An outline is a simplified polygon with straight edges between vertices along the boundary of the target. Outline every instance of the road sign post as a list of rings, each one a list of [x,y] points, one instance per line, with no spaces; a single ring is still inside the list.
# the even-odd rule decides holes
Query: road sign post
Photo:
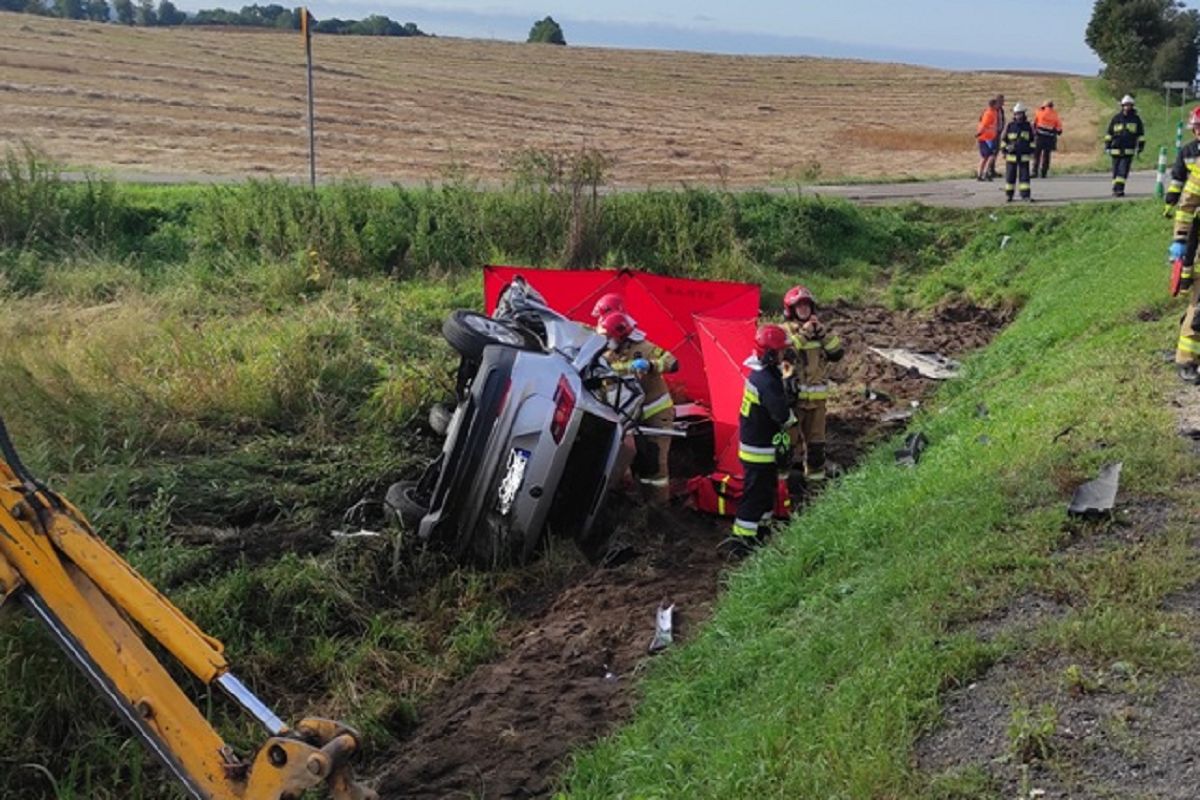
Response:
[[[1159,147],[1159,153],[1156,171],[1156,179],[1155,194],[1158,199],[1164,199],[1164,179],[1166,168],[1166,155],[1167,149],[1165,145]]]

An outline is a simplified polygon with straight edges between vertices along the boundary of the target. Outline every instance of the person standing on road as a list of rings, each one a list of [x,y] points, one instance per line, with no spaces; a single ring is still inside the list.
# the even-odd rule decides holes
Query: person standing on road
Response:
[[[1197,214],[1200,210],[1200,105],[1192,110],[1189,121],[1194,138],[1180,149],[1171,171],[1171,180],[1166,195],[1166,215],[1174,208],[1174,221],[1172,241],[1168,251],[1168,261],[1181,261],[1180,290],[1188,290],[1189,302],[1180,327],[1175,356],[1179,378],[1189,384],[1200,384],[1200,310],[1200,282],[1194,281],[1194,263],[1196,258],[1198,237]]]
[[[618,375],[632,375],[636,377],[644,393],[641,427],[673,432],[675,415],[674,402],[663,376],[677,371],[678,363],[671,353],[647,340],[629,315],[620,310],[607,314],[600,322],[601,333],[608,337],[609,348],[605,355],[610,368]],[[639,462],[646,465],[637,470],[637,479],[650,499],[662,505],[668,505],[670,498],[668,461],[671,439],[669,435],[644,435],[637,437]]]
[[[1111,119],[1105,137],[1105,153],[1112,157],[1112,196],[1123,197],[1129,172],[1134,158],[1143,152],[1145,145],[1145,126],[1135,110],[1135,99],[1127,94],[1121,100],[1121,110]]]
[[[1034,119],[1035,150],[1031,178],[1037,177],[1046,178],[1049,170],[1052,152],[1056,150],[1058,137],[1062,135],[1063,131],[1060,117],[1055,109],[1053,100],[1046,100],[1036,113]]]
[[[994,163],[996,156],[998,142],[997,125],[998,118],[995,99],[990,99],[979,120],[976,136],[981,160],[976,173],[976,181],[992,180],[991,174],[994,170]]]
[[[792,365],[788,333],[780,326],[766,323],[756,331],[753,355],[744,362],[751,369],[745,383],[739,418],[739,458],[743,471],[743,488],[730,536],[721,545],[731,556],[745,555],[763,541],[773,515],[778,489],[779,462],[791,458],[788,430],[797,423],[787,398],[784,382],[791,376]]]
[[[1014,189],[1018,189],[1023,200],[1032,201],[1030,181],[1030,166],[1033,150],[1033,128],[1027,119],[1025,106],[1019,102],[1013,106],[1013,119],[1006,127],[1001,146],[1006,158],[1005,191],[1007,201],[1012,202],[1014,195]]]
[[[785,294],[783,304],[784,326],[796,355],[794,382],[794,413],[798,423],[792,430],[791,440],[795,461],[803,463],[806,483],[811,486],[823,482],[826,477],[826,408],[829,395],[829,364],[842,360],[844,352],[840,338],[827,330],[817,317],[815,299],[806,287],[797,284]]]
[[[1005,98],[1003,94],[998,94],[995,99],[996,121],[996,136],[997,148],[996,153],[998,154],[999,148],[1006,125],[1005,107],[1004,109]],[[998,174],[995,166],[996,158],[994,154],[989,163],[988,172],[988,177],[993,180]]]

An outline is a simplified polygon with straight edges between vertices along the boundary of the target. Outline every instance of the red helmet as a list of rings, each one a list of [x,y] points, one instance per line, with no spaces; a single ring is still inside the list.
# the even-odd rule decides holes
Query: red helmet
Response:
[[[780,325],[768,324],[760,327],[756,333],[754,351],[755,356],[761,361],[767,362],[772,361],[777,357],[779,352],[785,350],[790,344],[787,333]]]
[[[801,303],[807,301],[815,312],[816,305],[815,300],[810,291],[802,285],[797,285],[788,290],[783,299],[784,311],[784,315],[785,319],[791,320],[798,319],[794,309]]]
[[[622,342],[632,334],[636,326],[632,318],[628,315],[621,311],[615,311],[604,316],[600,321],[599,327],[600,331],[611,340]]]
[[[1196,106],[1192,111],[1189,118],[1189,126],[1194,126],[1200,123],[1200,106]]]
[[[618,293],[608,293],[599,298],[592,311],[592,316],[598,319],[602,319],[606,316],[614,312],[622,312],[626,311],[623,299]]]

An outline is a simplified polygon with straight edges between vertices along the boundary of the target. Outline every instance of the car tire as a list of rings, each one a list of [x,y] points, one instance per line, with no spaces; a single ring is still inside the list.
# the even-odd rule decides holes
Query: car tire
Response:
[[[504,322],[473,311],[461,309],[453,312],[443,323],[442,331],[445,338],[461,355],[468,359],[477,360],[481,358],[485,348],[490,345],[500,345],[526,350],[537,348],[537,343],[528,335]]]
[[[428,416],[428,422],[430,427],[434,433],[440,436],[445,436],[454,413],[454,410],[446,404],[438,402],[431,406]]]
[[[428,513],[428,504],[422,503],[417,493],[418,481],[401,481],[391,485],[385,495],[385,505],[395,513],[403,526],[408,529],[415,530],[424,516]]]

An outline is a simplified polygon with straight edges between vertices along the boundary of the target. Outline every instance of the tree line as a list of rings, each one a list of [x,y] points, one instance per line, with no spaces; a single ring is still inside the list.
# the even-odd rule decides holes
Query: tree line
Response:
[[[1182,81],[1190,83],[1195,80],[1200,49],[1200,11],[1189,9],[1179,0],[1096,0],[1092,16],[1085,33],[1085,41],[1105,64],[1102,74],[1116,94],[1120,94],[1141,87],[1159,88],[1163,82]]]
[[[243,6],[239,12],[221,8],[201,10],[193,14],[184,13],[170,0],[104,0],[0,0],[0,10],[79,20],[87,20],[139,26],[171,26],[188,25],[233,26],[298,30],[300,26],[300,8],[292,9],[276,4]],[[315,22],[315,31],[319,33],[376,36],[427,36],[414,22],[400,23],[381,15],[371,15],[361,20],[332,18]]]

